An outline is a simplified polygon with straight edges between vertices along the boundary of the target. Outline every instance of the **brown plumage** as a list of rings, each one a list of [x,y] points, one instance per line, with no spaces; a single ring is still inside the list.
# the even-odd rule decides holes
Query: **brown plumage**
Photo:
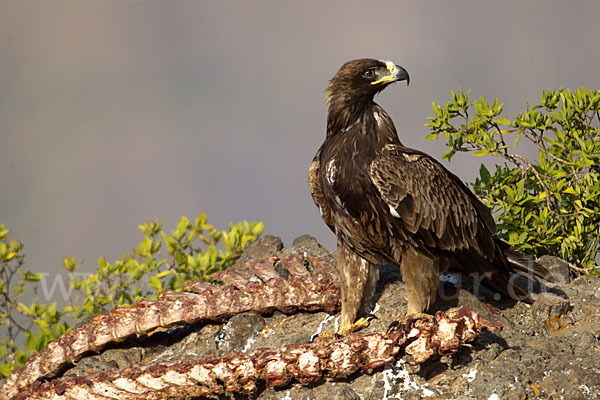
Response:
[[[338,237],[338,267],[342,280],[342,326],[350,325],[370,301],[378,276],[377,265],[388,261],[400,266],[407,290],[409,314],[424,312],[436,300],[440,272],[450,268],[461,271],[485,282],[502,293],[530,301],[529,296],[510,281],[510,272],[520,272],[532,277],[526,265],[512,263],[504,253],[513,249],[496,237],[496,227],[490,212],[460,180],[429,155],[402,145],[390,116],[372,98],[392,82],[410,80],[407,71],[394,63],[371,59],[358,59],[344,64],[330,82],[326,91],[326,102],[328,109],[327,136],[309,168],[309,185],[312,196],[324,220]],[[543,268],[532,273],[544,274]]]

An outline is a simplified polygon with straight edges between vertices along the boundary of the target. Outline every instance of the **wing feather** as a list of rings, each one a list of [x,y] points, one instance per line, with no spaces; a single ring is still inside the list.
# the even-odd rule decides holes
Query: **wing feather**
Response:
[[[387,206],[394,210],[400,217],[395,219],[409,232],[419,238],[428,246],[434,246],[450,251],[472,249],[485,258],[492,257],[494,246],[492,238],[495,232],[495,224],[489,211],[458,178],[447,170],[433,158],[424,153],[398,145],[387,145],[379,156],[374,159],[370,165],[370,173],[371,179]]]
[[[335,231],[331,210],[321,186],[319,170],[319,154],[318,152],[311,164],[310,164],[308,172],[308,179],[309,187],[313,200],[319,209],[323,220],[334,233]]]

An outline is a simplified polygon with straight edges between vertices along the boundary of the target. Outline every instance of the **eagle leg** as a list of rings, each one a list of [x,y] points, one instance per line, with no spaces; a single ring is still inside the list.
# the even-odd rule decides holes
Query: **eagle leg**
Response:
[[[405,282],[408,301],[407,314],[421,319],[425,314],[423,314],[436,299],[439,285],[440,265],[437,258],[419,251],[415,248],[411,246],[407,246],[403,251],[400,267],[404,283]]]
[[[349,333],[369,325],[368,318],[361,318],[355,322],[356,317],[363,312],[369,304],[374,292],[379,275],[379,271],[377,265],[373,264],[362,258],[355,253],[342,241],[338,239],[337,266],[341,279],[341,301],[342,305],[340,329],[338,333],[343,336]]]

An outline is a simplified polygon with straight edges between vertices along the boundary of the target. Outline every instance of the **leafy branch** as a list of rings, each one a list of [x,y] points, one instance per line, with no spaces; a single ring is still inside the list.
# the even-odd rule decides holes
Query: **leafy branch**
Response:
[[[0,224],[0,353],[0,376],[6,377],[15,366],[23,365],[33,352],[44,349],[49,342],[72,329],[75,325],[92,317],[100,312],[120,306],[127,306],[139,299],[156,299],[159,292],[168,289],[180,290],[185,282],[191,280],[206,280],[214,272],[228,268],[241,256],[246,247],[262,233],[265,225],[261,222],[230,224],[228,230],[221,231],[208,224],[206,215],[202,214],[193,222],[184,216],[170,235],[162,230],[163,222],[146,222],[138,227],[144,236],[131,253],[124,254],[112,264],[100,256],[97,270],[92,274],[77,273],[81,266],[73,257],[66,257],[62,266],[69,272],[69,288],[75,292],[69,299],[70,305],[61,310],[57,309],[56,303],[46,304],[40,301],[38,294],[39,286],[28,286],[41,280],[43,276],[24,269],[23,245],[19,242],[9,240],[10,231]],[[30,288],[33,292],[34,299],[29,306],[19,301]]]
[[[502,159],[504,163],[496,166],[493,175],[482,163],[479,176],[472,185],[473,190],[493,211],[498,223],[499,235],[515,247],[538,256],[546,254],[559,256],[571,262],[574,274],[598,274],[597,263],[600,250],[598,244],[600,236],[600,118],[600,91],[591,91],[584,88],[572,92],[561,88],[557,91],[546,90],[542,93],[541,102],[519,114],[512,120],[502,117],[503,105],[496,99],[490,103],[483,97],[472,102],[469,98],[470,92],[452,92],[452,100],[443,105],[432,104],[435,116],[426,124],[432,131],[425,139],[434,140],[442,133],[447,141],[448,151],[443,155],[448,161],[458,152],[471,152],[476,156],[491,155]],[[531,160],[516,151],[522,137],[538,148],[538,160]]]

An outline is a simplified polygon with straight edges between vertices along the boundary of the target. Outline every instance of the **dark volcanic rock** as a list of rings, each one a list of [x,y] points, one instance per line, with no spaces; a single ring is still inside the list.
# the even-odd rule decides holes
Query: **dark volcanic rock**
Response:
[[[218,350],[220,350],[222,355],[232,351],[243,352],[250,345],[249,341],[252,340],[252,336],[258,334],[265,326],[265,321],[263,317],[254,312],[248,312],[231,317],[227,323],[220,327],[215,336],[215,340]]]
[[[276,389],[262,387],[252,398],[263,400],[314,399],[346,400],[369,399],[532,399],[600,399],[600,279],[578,278],[567,284],[568,273],[560,259],[545,259],[544,264],[560,277],[551,292],[539,294],[533,305],[496,297],[492,291],[477,291],[486,298],[485,303],[469,291],[473,286],[465,279],[443,278],[450,283],[442,285],[440,298],[430,311],[443,310],[456,306],[469,306],[488,320],[503,324],[503,331],[495,333],[486,332],[469,347],[464,347],[451,356],[435,357],[418,366],[409,366],[401,356],[391,365],[365,373],[357,373],[344,381],[328,381],[324,379],[310,386],[295,384]],[[224,324],[211,324],[175,328],[126,342],[82,360],[66,374],[76,375],[139,363],[149,363],[161,360],[175,361],[212,355],[220,356],[229,351],[245,353],[266,347],[275,348],[307,342],[321,332],[336,332],[339,318],[322,312],[287,314],[276,312],[270,315],[246,313],[232,317]],[[393,321],[404,315],[406,308],[405,288],[398,267],[387,264],[380,267],[380,276],[374,301],[375,318],[364,332],[383,331]],[[277,255],[295,253],[304,256],[334,257],[308,235],[298,238],[290,248],[283,248],[280,238],[268,236],[257,241],[249,248],[240,264],[236,266],[245,277],[252,274],[244,268],[243,262]]]
[[[258,239],[249,245],[240,261],[243,263],[245,261],[250,261],[263,259],[274,255],[278,253],[283,247],[283,243],[281,238],[271,235],[267,235]]]
[[[568,315],[568,311],[570,307],[569,300],[560,297],[551,293],[541,293],[533,305],[531,311],[532,316],[537,322],[538,326],[545,330],[543,331],[548,334],[554,334],[560,331],[564,326],[570,322],[570,318]]]
[[[288,249],[283,249],[282,252],[283,254],[290,253],[302,254],[307,253],[305,254],[309,256],[326,257],[331,256],[331,253],[317,242],[317,241],[314,237],[307,235],[302,235],[294,240],[292,246]]]
[[[545,255],[536,260],[541,264],[549,271],[554,279],[554,281],[560,284],[564,284],[569,283],[571,275],[569,265],[567,262],[557,257]]]

